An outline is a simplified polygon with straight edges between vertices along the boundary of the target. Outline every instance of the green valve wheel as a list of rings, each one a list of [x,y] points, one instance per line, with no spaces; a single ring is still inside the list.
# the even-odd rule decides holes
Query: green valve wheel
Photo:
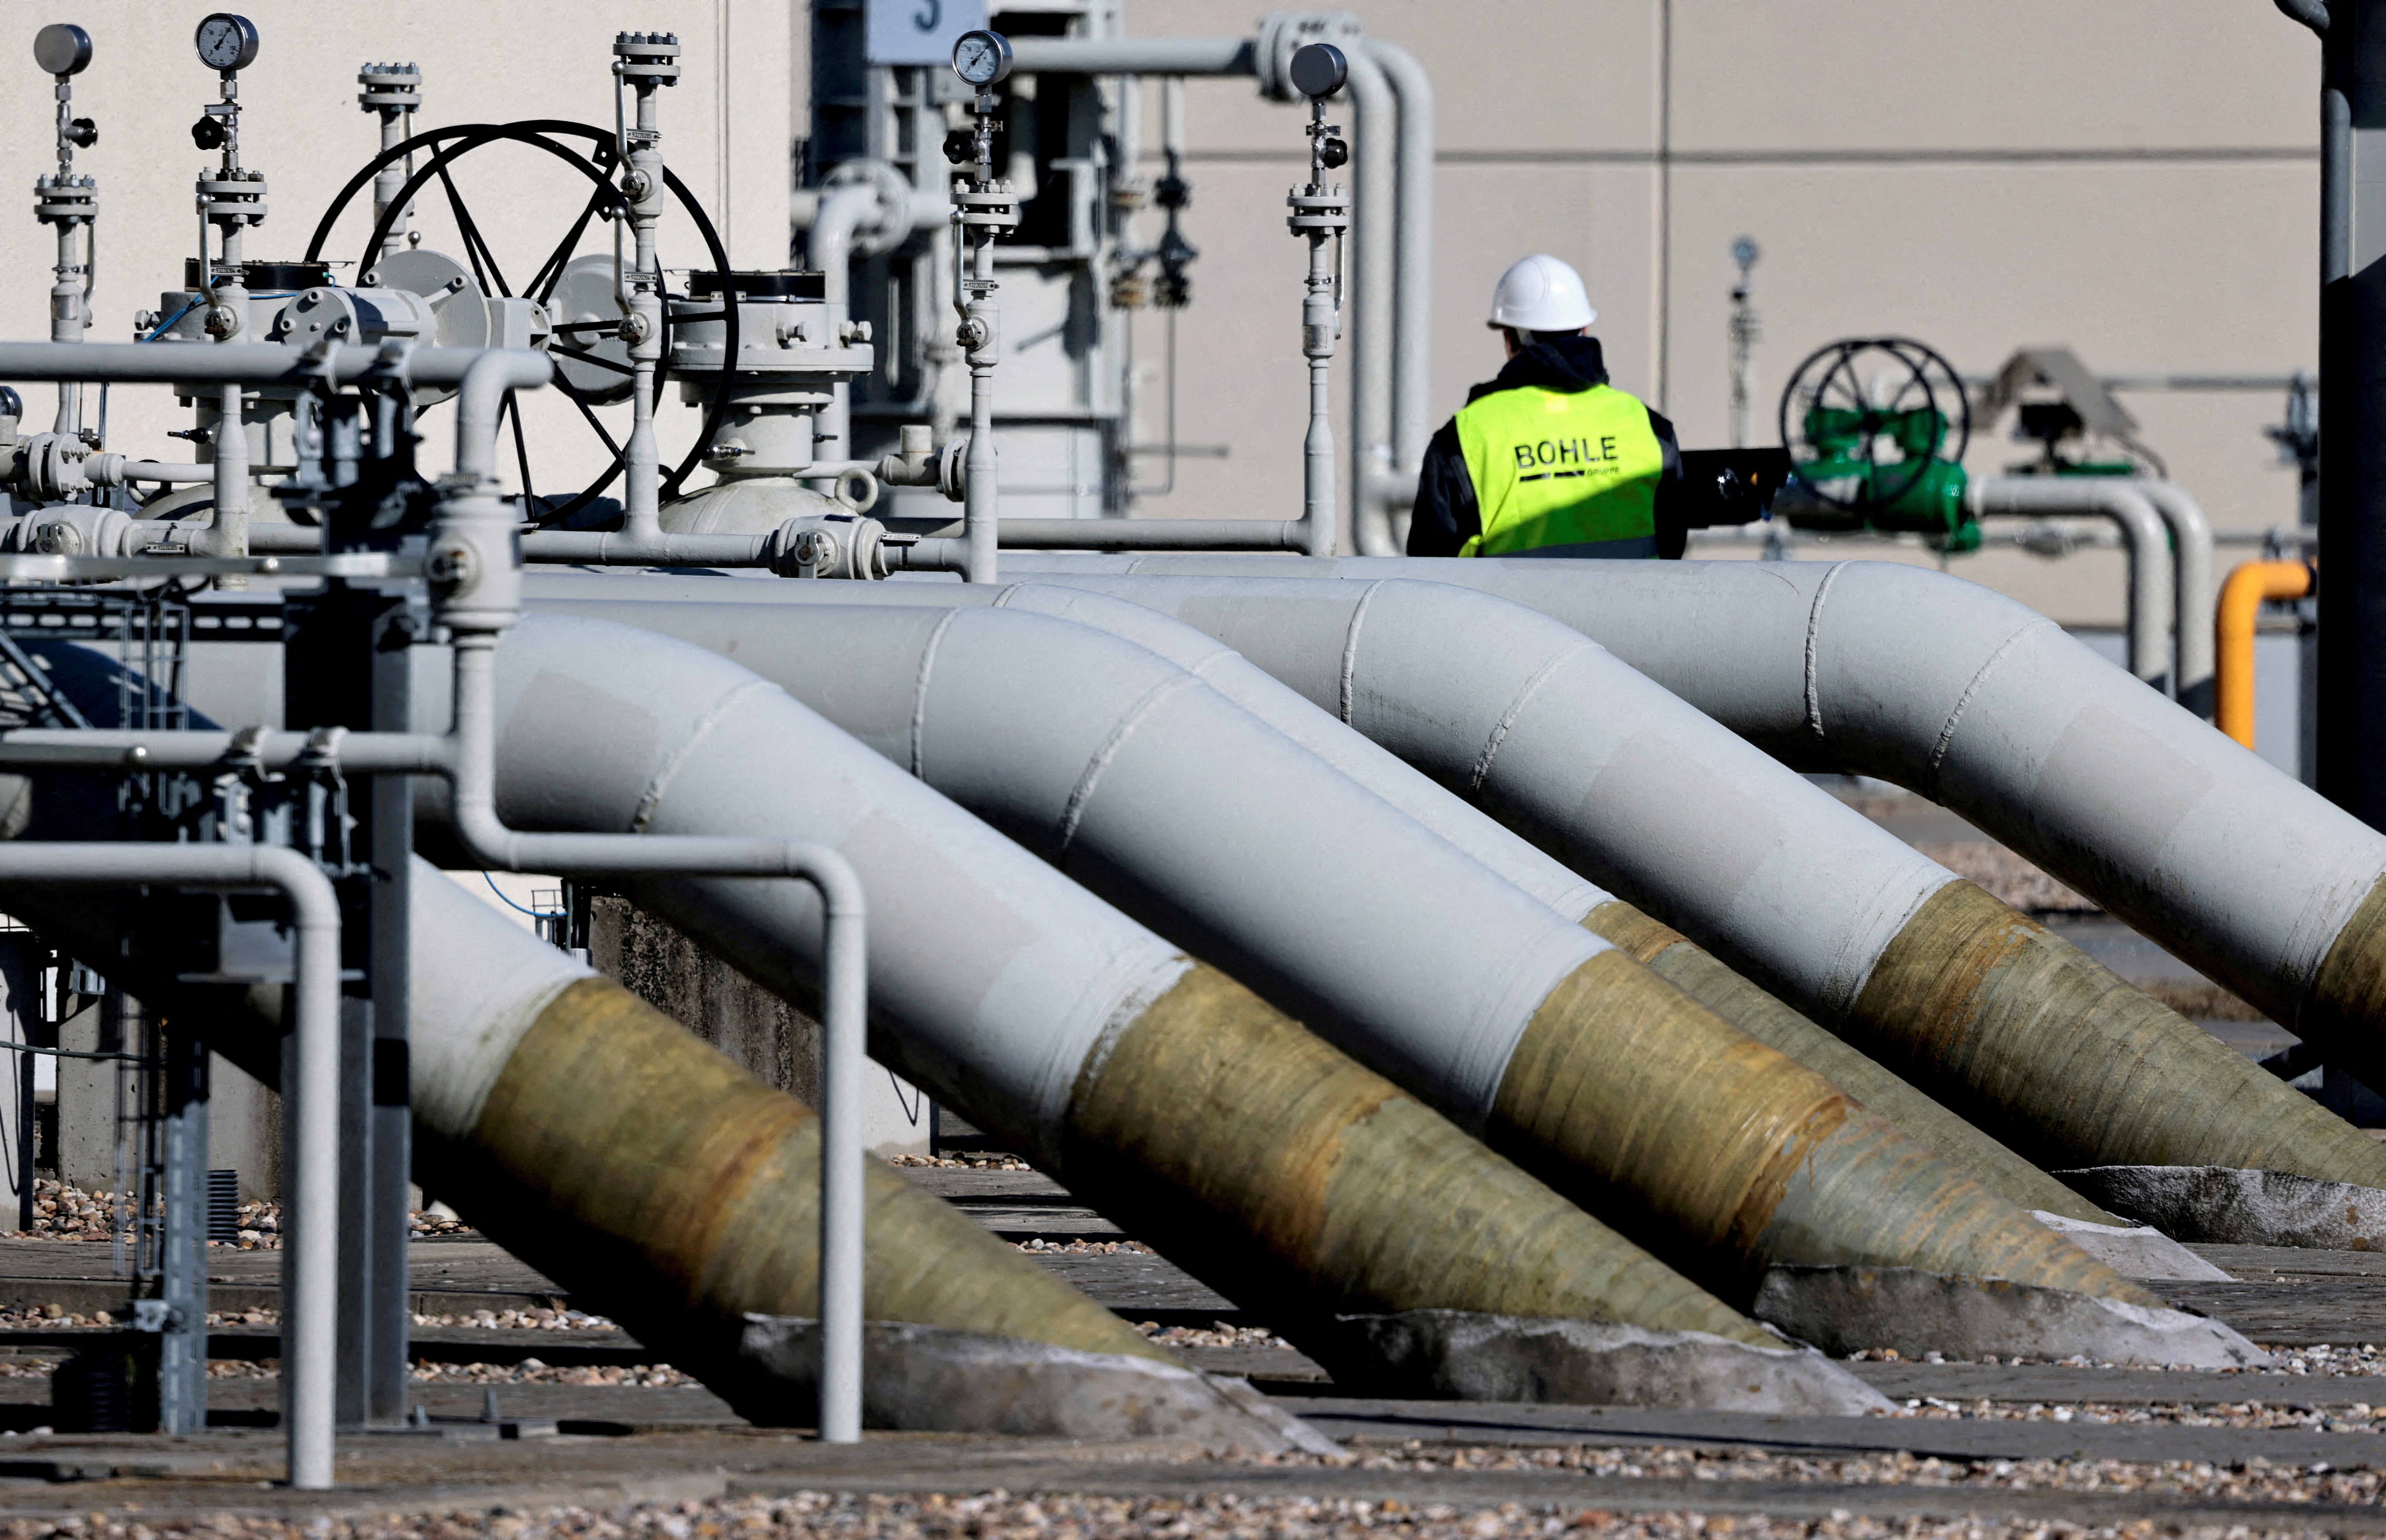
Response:
[[[1791,456],[1793,477],[1808,495],[1790,516],[1797,527],[1827,532],[1869,531],[1919,533],[1941,549],[1954,554],[1978,548],[1980,532],[1965,508],[1965,474],[1960,462],[1968,444],[1971,421],[1968,397],[1951,364],[1933,349],[1908,338],[1848,339],[1819,349],[1800,366],[1784,393],[1778,412],[1782,443]]]

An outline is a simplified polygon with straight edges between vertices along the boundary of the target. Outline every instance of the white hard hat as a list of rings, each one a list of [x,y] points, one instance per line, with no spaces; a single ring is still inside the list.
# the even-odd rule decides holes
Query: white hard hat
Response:
[[[1597,319],[1578,273],[1568,264],[1549,255],[1533,255],[1519,261],[1504,271],[1494,291],[1490,326],[1535,332],[1574,332],[1589,325]]]

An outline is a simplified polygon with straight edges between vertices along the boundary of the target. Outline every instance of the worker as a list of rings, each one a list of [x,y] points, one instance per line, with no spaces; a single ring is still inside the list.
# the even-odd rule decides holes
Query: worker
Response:
[[[1674,429],[1666,419],[1610,384],[1600,343],[1589,333],[1595,316],[1577,271],[1554,257],[1536,254],[1509,267],[1495,288],[1489,323],[1504,339],[1508,361],[1493,381],[1473,387],[1466,406],[1432,437],[1424,459],[1405,550],[1413,557],[1679,557],[1687,540],[1676,507],[1683,473]]]

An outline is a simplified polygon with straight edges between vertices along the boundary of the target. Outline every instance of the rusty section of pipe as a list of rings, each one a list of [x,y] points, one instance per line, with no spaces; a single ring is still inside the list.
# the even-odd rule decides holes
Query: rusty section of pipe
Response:
[[[1734,971],[1682,934],[1621,900],[1609,900],[1584,917],[1583,924],[1624,949],[1684,993],[1752,1035],[1814,1070],[1993,1191],[2022,1208],[2106,1225],[2126,1222],[2081,1196],[1975,1125],[1959,1117],[1853,1046],[1796,1012]]]
[[[1580,1202],[1594,1204],[1727,1299],[1749,1299],[1773,1262],[1895,1265],[1936,1272],[2024,1281],[2153,1305],[2158,1301],[1859,1104],[1822,1076],[1685,997],[1617,949],[1591,958],[1543,1001],[1512,1057],[1496,1101],[1488,1142]]]
[[[747,1313],[817,1317],[820,1119],[810,1108],[760,1082],[612,981],[589,977],[568,986],[538,1015],[491,1084],[478,1119],[464,1137],[426,1137],[417,1146],[424,1181],[518,1256],[551,1276],[572,1278],[575,1297],[630,1326],[644,1342],[690,1343],[702,1354],[735,1343]],[[865,1297],[868,1319],[915,1322],[1174,1361],[1126,1323],[949,1206],[873,1160],[868,1165]]]
[[[1296,1026],[1224,974],[1199,966],[1086,1059],[1071,1099],[1063,1145],[1067,1184],[1110,1212],[1136,1215],[1136,1230],[1229,1297],[1267,1300],[1301,1316],[1311,1342],[1335,1315],[1429,1308],[1626,1322],[1658,1330],[1695,1330],[1762,1346],[1778,1340],[1393,1085]]]
[[[2386,1149],[2150,997],[2079,950],[1965,881],[1935,893],[1883,953],[1841,1029],[1867,1051],[1974,1121],[2000,1128],[2022,1152],[2052,1168],[2105,1165],[2199,1165],[2281,1171],[2386,1187]],[[2370,944],[2351,953],[2337,986],[2355,996],[2376,984],[2385,905],[2372,894]]]

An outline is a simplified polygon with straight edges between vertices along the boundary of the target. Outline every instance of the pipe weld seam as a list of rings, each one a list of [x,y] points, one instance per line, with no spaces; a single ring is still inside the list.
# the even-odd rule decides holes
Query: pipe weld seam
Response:
[[[708,736],[710,729],[749,695],[757,693],[780,693],[777,685],[759,677],[744,682],[722,695],[704,712],[643,788],[629,825],[631,833],[644,834],[680,767],[695,753]]]
[[[958,607],[944,612],[931,632],[922,652],[914,681],[913,706],[910,726],[910,746],[909,770],[916,779],[928,780],[924,763],[924,739],[929,682],[945,634],[965,610]]]
[[[1086,764],[1066,802],[1056,833],[1055,858],[1064,858],[1100,778],[1144,720],[1172,697],[1187,690],[1205,690],[1209,687],[1192,674],[1177,670],[1174,677],[1154,687],[1124,714]]]
[[[1819,639],[1822,610],[1828,594],[1840,573],[1851,564],[1843,560],[1834,564],[1825,572],[1811,602],[1804,643],[1804,700],[1807,726],[1818,740],[1825,737],[1819,686]]]
[[[2051,620],[2041,618],[2011,631],[1983,662],[1965,685],[1939,732],[1928,758],[1928,765],[1935,781],[1969,703],[1983,686],[1988,677],[2006,655],[2025,639],[2041,629],[2055,624]]]
[[[1340,659],[1338,683],[1339,718],[1346,726],[1353,723],[1355,695],[1355,677],[1361,628],[1367,611],[1382,584],[1378,582],[1365,583],[1347,624],[1345,641]]]
[[[1559,669],[1584,654],[1604,652],[1598,643],[1576,632],[1576,645],[1567,646],[1549,658],[1520,686],[1488,735],[1472,772],[1468,786],[1469,794],[1479,793],[1488,781],[1493,762],[1505,739],[1531,700]]]

